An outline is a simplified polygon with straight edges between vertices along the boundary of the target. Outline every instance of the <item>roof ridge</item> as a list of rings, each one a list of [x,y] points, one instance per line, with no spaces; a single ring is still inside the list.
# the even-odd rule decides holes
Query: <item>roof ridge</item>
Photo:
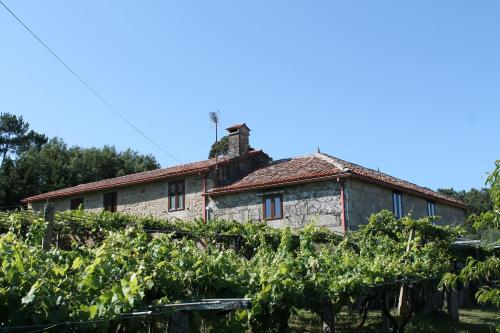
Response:
[[[344,172],[352,171],[350,169],[350,168],[343,164],[338,161],[340,160],[336,158],[327,154],[320,152],[313,154],[314,156],[318,157],[327,162],[334,165],[336,167],[340,170]]]

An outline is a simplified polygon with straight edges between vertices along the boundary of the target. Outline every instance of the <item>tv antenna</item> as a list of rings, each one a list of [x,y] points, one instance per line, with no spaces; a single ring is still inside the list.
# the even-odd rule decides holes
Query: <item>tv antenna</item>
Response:
[[[220,121],[219,111],[209,112],[209,118],[211,122],[215,125],[215,142],[219,141],[218,140],[218,125]]]

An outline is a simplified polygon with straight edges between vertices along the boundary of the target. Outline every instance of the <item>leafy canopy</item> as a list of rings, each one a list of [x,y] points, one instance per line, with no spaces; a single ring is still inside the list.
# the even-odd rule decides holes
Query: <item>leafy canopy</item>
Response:
[[[46,136],[29,130],[29,125],[20,117],[6,113],[0,115],[0,154],[2,158],[0,169],[0,209],[18,205],[22,198],[83,183],[95,181],[159,168],[159,164],[152,155],[143,155],[130,149],[119,152],[112,146],[105,146],[101,148],[85,148],[76,146],[68,147],[61,138],[53,138],[48,140]]]
[[[17,155],[31,148],[38,148],[47,142],[47,137],[44,135],[29,129],[29,124],[25,122],[22,116],[18,116],[8,113],[0,113],[0,147],[1,165],[3,166],[4,161],[12,155]]]
[[[218,142],[217,140],[214,144],[213,143],[209,152],[208,158],[214,158],[218,156],[225,155],[227,155],[229,148],[229,140],[228,136],[223,136]]]
[[[343,238],[325,229],[310,224],[303,231],[277,230],[258,222],[214,221],[210,223],[157,220],[149,217],[143,218],[108,212],[91,213],[79,210],[56,214],[54,229],[58,245],[45,252],[40,247],[46,225],[39,216],[30,212],[0,213],[0,313],[0,322],[8,326],[36,323],[55,323],[66,320],[110,319],[101,323],[77,327],[84,331],[107,331],[121,314],[144,309],[151,305],[201,298],[252,298],[253,308],[247,311],[240,311],[224,324],[209,316],[204,321],[219,328],[215,331],[243,332],[250,327],[253,331],[283,332],[288,330],[288,320],[294,308],[305,308],[324,316],[325,301],[341,306],[351,304],[352,300],[372,295],[389,286],[398,286],[405,281],[437,279],[450,270],[451,253],[447,250],[459,231],[445,227],[433,226],[430,218],[414,220],[409,217],[397,219],[388,211],[373,215],[366,227]],[[152,237],[143,230],[162,228],[172,232]],[[409,244],[410,251],[406,251],[410,229],[416,234]]]

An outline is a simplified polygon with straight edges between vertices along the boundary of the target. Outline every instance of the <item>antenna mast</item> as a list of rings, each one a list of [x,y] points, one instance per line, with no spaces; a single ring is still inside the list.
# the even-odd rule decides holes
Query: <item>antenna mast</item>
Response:
[[[216,150],[215,154],[216,162],[216,168],[217,170],[217,165],[219,152],[217,148],[218,136],[218,126],[220,119],[219,115],[219,111],[217,109],[217,112],[209,112],[209,118],[211,122],[215,125],[215,143],[214,143]]]
[[[219,111],[215,112],[209,112],[209,118],[211,122],[215,125],[215,142],[219,141],[218,140],[218,131],[219,115]]]

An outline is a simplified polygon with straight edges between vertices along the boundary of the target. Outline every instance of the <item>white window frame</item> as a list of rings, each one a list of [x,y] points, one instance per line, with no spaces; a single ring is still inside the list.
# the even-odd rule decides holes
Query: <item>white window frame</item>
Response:
[[[404,212],[403,211],[403,202],[402,193],[400,192],[394,191],[392,195],[393,205],[393,212],[394,214],[398,219],[403,217]]]

